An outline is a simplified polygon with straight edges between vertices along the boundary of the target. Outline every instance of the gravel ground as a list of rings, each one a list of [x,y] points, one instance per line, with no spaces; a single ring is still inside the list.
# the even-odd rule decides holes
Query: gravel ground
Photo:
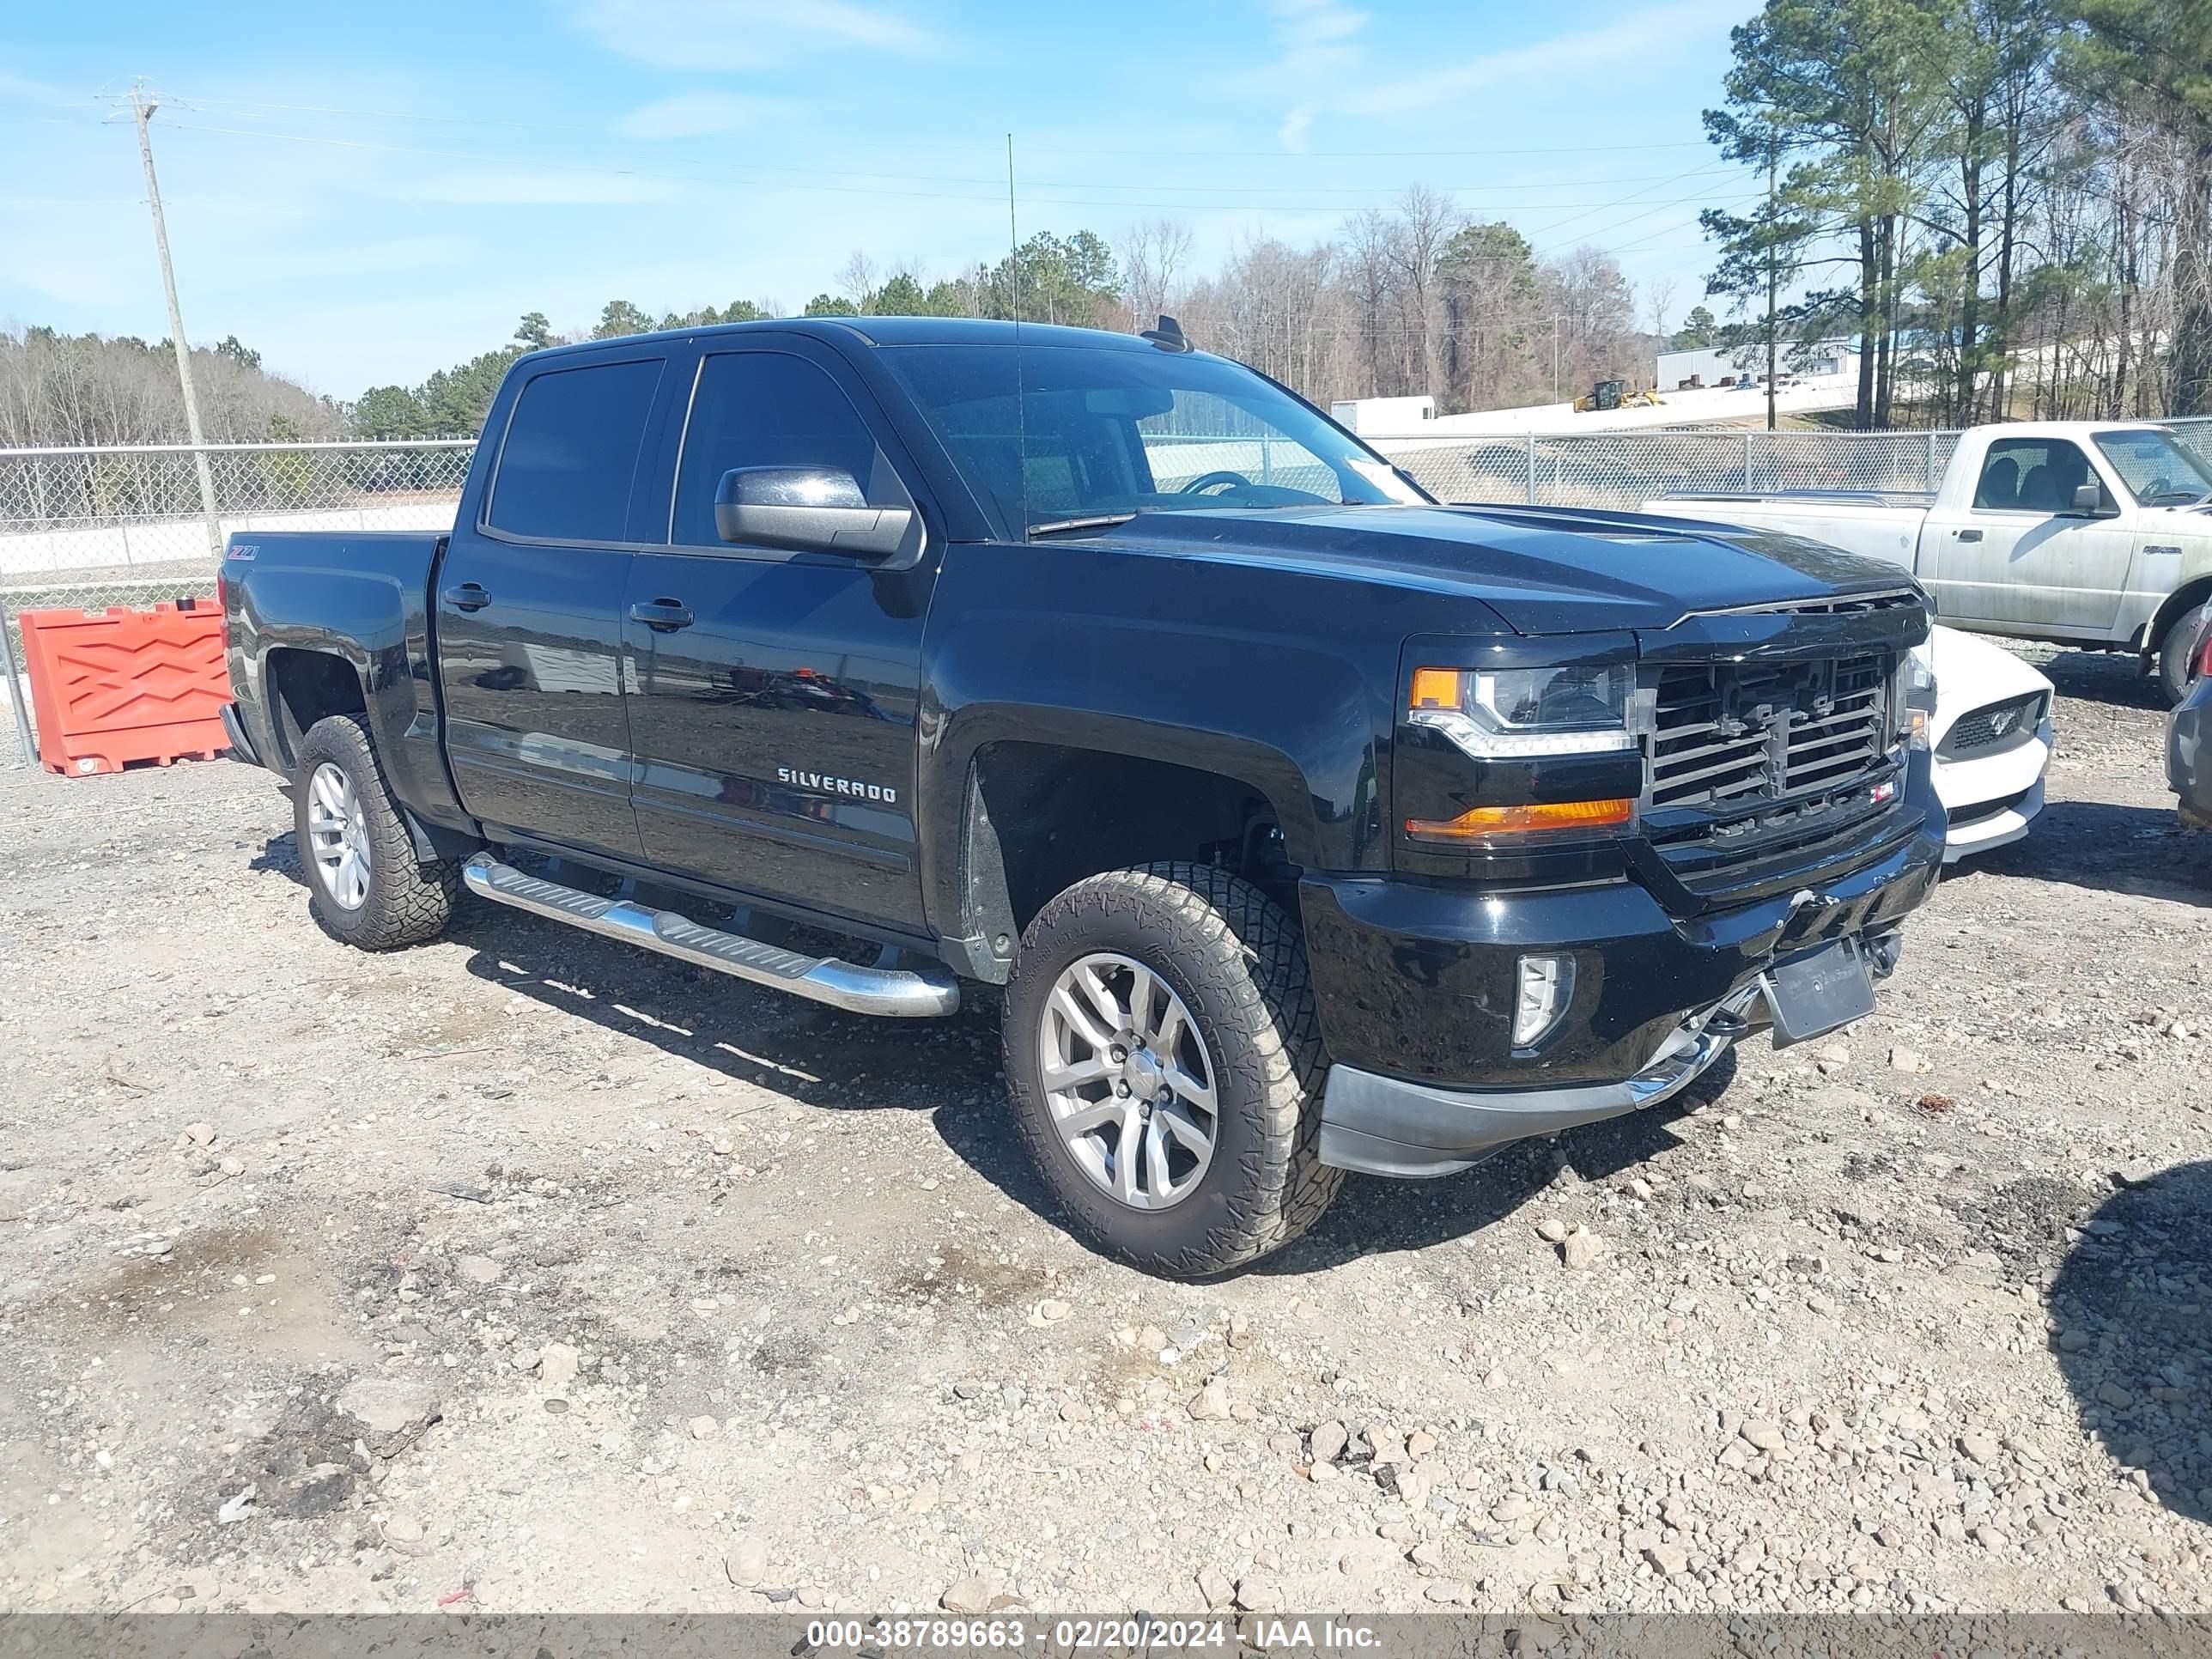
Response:
[[[285,801],[264,774],[222,763],[79,781],[0,773],[0,1608],[598,1610],[1197,1607],[1948,1609],[2212,1607],[2212,1128],[2200,1079],[2212,848],[2176,832],[2157,763],[2162,720],[2119,663],[2064,656],[2051,805],[2031,839],[1948,879],[1919,919],[1876,1018],[1812,1052],[1747,1045],[1724,1093],[1516,1150],[1472,1173],[1419,1188],[1356,1179],[1316,1234],[1237,1279],[1199,1288],[1155,1282],[1090,1255],[1056,1228],[1006,1124],[990,1004],[924,1028],[844,1017],[469,900],[441,944],[377,958],[335,945],[308,921]]]

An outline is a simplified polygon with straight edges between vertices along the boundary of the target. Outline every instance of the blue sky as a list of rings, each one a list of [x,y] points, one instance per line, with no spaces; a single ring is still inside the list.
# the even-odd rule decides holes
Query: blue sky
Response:
[[[131,124],[109,107],[141,76],[168,100],[155,119],[156,155],[189,334],[202,343],[236,332],[276,367],[337,398],[423,374],[504,340],[526,309],[575,329],[617,295],[657,313],[745,297],[800,306],[857,250],[940,276],[1006,247],[1005,134],[1014,133],[1021,231],[1093,229],[1113,239],[1131,222],[1166,215],[1190,224],[1203,266],[1261,233],[1305,244],[1417,181],[1450,194],[1464,212],[1512,221],[1547,252],[1584,242],[1613,250],[1644,291],[1671,279],[1673,319],[1697,301],[1709,258],[1694,222],[1699,204],[1743,201],[1757,186],[1701,143],[1699,111],[1717,100],[1729,32],[1753,0],[1368,4],[1332,0],[1010,5],[934,0],[389,0],[373,7],[97,0],[6,9],[0,28],[0,320],[159,337],[167,333]]]

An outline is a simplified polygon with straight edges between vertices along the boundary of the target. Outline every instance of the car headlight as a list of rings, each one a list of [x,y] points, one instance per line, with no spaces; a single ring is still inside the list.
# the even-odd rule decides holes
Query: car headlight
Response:
[[[1632,663],[1616,661],[1552,666],[1495,668],[1419,668],[1413,673],[1406,723],[1433,730],[1468,757],[1486,763],[1516,763],[1633,754],[1640,745],[1627,720],[1636,682]],[[1404,831],[1413,840],[1478,848],[1493,848],[1543,840],[1615,835],[1634,822],[1637,805],[1633,795],[1617,793],[1601,799],[1525,799],[1466,807],[1450,817],[1407,817]],[[1615,768],[1605,775],[1616,789]]]
[[[1937,684],[1932,665],[1917,652],[1907,653],[1900,673],[1903,717],[1899,734],[1912,750],[1925,750],[1929,747],[1929,732],[1936,706]]]
[[[1486,760],[1605,753],[1633,749],[1637,741],[1626,727],[1628,702],[1633,690],[1633,669],[1626,663],[1497,670],[1419,668],[1413,675],[1407,721],[1438,729],[1468,754]]]

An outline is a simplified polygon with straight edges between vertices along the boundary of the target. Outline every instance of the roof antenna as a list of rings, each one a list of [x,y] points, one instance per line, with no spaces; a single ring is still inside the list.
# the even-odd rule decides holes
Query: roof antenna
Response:
[[[1020,336],[1021,307],[1021,280],[1019,266],[1019,245],[1017,222],[1013,134],[1006,133],[1010,253],[1009,258],[1009,298],[1013,334],[1013,371],[1018,439],[1018,472],[1019,489],[1019,528],[1023,540],[1028,540],[1030,519],[1028,491],[1025,404],[1024,396]]]
[[[1183,354],[1194,349],[1183,333],[1177,320],[1172,317],[1163,313],[1158,315],[1156,327],[1140,331],[1139,337],[1150,342],[1160,349]]]

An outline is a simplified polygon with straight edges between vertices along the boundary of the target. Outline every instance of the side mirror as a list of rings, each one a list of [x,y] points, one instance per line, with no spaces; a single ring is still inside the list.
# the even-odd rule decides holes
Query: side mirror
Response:
[[[2093,480],[2076,486],[2072,493],[2072,507],[2075,512],[2096,516],[2104,514],[2106,505],[2105,494],[2101,483]]]
[[[872,558],[887,556],[899,550],[915,517],[910,507],[870,506],[853,475],[835,468],[766,466],[733,469],[722,475],[715,495],[715,518],[718,534],[726,542]]]

